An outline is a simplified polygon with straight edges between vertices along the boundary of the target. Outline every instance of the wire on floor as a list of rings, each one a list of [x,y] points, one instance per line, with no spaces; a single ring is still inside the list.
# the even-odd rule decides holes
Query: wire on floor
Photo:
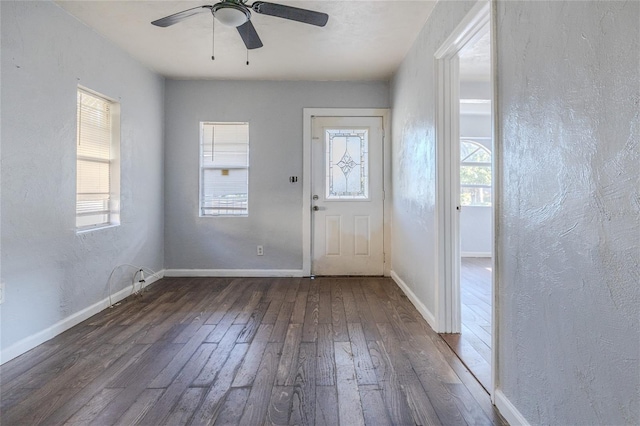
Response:
[[[138,291],[139,293],[142,289],[142,284],[146,283],[144,276],[144,272],[150,273],[149,278],[157,274],[157,272],[149,268],[143,267],[138,266],[130,264],[122,264],[113,268],[108,278],[107,284],[108,286],[108,294],[109,308],[114,308],[112,307],[117,306],[121,303],[112,304],[112,300],[111,281],[115,271],[123,267],[130,267],[136,269],[136,271],[132,279],[132,294],[137,294],[135,290],[135,279],[138,274],[141,274],[141,278],[138,282],[140,283],[140,287]]]

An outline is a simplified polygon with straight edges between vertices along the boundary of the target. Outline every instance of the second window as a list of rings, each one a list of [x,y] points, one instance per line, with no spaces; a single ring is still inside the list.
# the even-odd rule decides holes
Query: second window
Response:
[[[211,122],[201,122],[200,153],[200,216],[248,216],[249,140],[249,123]]]

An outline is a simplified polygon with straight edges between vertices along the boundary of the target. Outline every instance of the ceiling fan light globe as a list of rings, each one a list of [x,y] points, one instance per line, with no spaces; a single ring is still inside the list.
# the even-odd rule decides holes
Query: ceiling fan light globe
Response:
[[[248,11],[242,10],[238,8],[230,7],[221,7],[214,11],[214,15],[217,20],[223,24],[228,26],[235,27],[241,26],[249,20],[250,16]]]

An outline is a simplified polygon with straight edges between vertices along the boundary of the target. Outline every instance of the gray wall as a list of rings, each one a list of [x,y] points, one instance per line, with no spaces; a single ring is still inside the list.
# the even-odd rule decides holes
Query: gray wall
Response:
[[[436,227],[436,204],[435,107],[434,54],[475,2],[438,2],[423,29],[392,80],[391,102],[393,110],[392,119],[392,269],[406,284],[432,314],[436,314],[435,307]]]
[[[501,2],[498,7],[498,56],[500,123],[503,169],[501,182],[503,189],[498,246],[499,254],[500,388],[531,424],[640,424],[640,323],[640,274],[639,130],[640,2],[622,2]]]
[[[492,252],[492,210],[490,206],[462,206],[460,213],[460,249],[462,257],[484,256],[489,257]]]
[[[530,424],[640,424],[639,251],[639,125],[639,2],[525,2],[499,1],[497,13],[499,94],[498,107],[500,138],[495,144],[502,150],[502,202],[498,205],[499,341],[498,387]],[[468,3],[440,2],[395,77],[392,84],[393,129],[393,199],[394,207],[393,268],[430,310],[434,308],[433,268],[435,179],[433,53],[468,10]]]
[[[163,265],[163,127],[163,79],[141,67],[130,58],[51,2],[16,2],[2,1],[1,5],[2,91],[1,95],[2,185],[1,215],[2,279],[6,287],[5,302],[0,307],[2,350],[107,297],[107,279],[113,268],[126,262],[159,270]],[[76,111],[76,90],[78,83],[121,101],[121,200],[122,210],[120,226],[79,235],[75,233]],[[112,284],[113,293],[131,284],[132,275],[118,272]]]
[[[165,193],[165,268],[170,269],[275,269],[298,270],[302,269],[302,162],[303,148],[302,131],[303,107],[385,108],[389,106],[389,85],[383,82],[358,83],[346,82],[244,82],[222,81],[167,81],[165,101],[166,126]],[[219,217],[198,217],[199,121],[247,121],[250,127],[249,217],[241,218]],[[256,256],[256,245],[264,245],[264,256]],[[298,184],[288,183],[289,176],[299,176]]]

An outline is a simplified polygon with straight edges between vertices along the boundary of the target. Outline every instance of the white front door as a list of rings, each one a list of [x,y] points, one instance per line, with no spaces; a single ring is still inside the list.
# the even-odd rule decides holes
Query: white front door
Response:
[[[382,117],[314,117],[312,123],[312,149],[311,153],[312,175],[311,191],[312,223],[312,255],[311,274],[316,275],[383,275],[384,267],[383,240],[383,198],[383,134]]]

